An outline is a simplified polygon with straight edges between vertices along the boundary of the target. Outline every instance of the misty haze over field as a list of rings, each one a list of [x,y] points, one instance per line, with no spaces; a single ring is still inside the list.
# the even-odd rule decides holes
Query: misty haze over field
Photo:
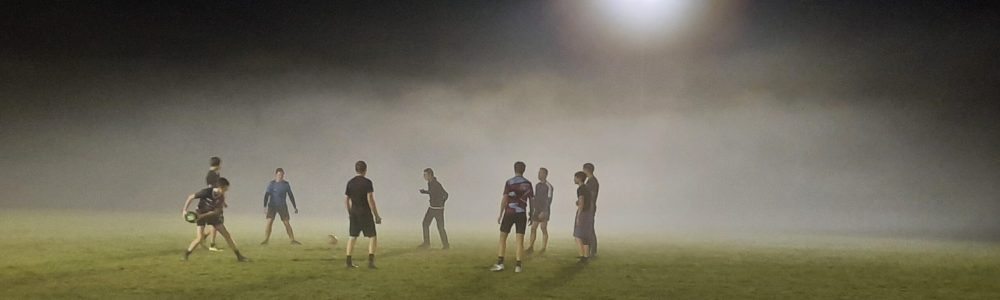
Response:
[[[175,213],[187,195],[202,187],[210,156],[223,158],[222,175],[232,182],[229,213],[263,213],[263,192],[276,167],[285,168],[303,216],[327,218],[344,225],[343,192],[356,160],[367,160],[380,210],[388,222],[418,224],[427,205],[421,171],[431,166],[451,195],[446,212],[449,222],[490,225],[495,221],[504,180],[512,176],[512,162],[523,160],[534,183],[538,167],[548,167],[555,190],[553,226],[571,227],[575,196],[572,174],[591,161],[602,184],[597,229],[657,231],[869,232],[1000,238],[1000,124],[997,120],[1000,24],[996,8],[944,3],[903,8],[888,4],[800,4],[712,5],[698,29],[666,38],[626,42],[568,2],[541,3],[418,5],[334,4],[322,9],[299,7],[126,6],[107,13],[106,7],[5,4],[10,34],[0,38],[0,153],[1,209],[81,209]]]

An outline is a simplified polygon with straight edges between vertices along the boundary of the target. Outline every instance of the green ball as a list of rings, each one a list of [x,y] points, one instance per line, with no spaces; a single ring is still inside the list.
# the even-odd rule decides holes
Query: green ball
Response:
[[[196,222],[197,218],[197,214],[194,212],[188,211],[184,216],[185,221],[189,222],[187,223],[192,223]]]

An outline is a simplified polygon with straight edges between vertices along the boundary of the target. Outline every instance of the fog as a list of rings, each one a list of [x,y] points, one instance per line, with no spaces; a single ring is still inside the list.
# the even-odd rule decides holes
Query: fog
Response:
[[[571,227],[575,196],[572,176],[585,162],[594,162],[601,184],[597,228],[609,232],[838,232],[996,238],[1000,232],[1000,162],[994,101],[981,100],[996,91],[989,83],[997,59],[983,62],[980,55],[998,50],[995,44],[909,48],[917,54],[894,55],[916,39],[946,42],[952,30],[900,32],[884,30],[861,36],[861,42],[842,45],[821,39],[783,39],[765,44],[698,40],[683,47],[659,45],[636,49],[574,39],[574,33],[564,33],[564,61],[541,63],[529,53],[473,47],[469,52],[486,52],[472,61],[387,62],[336,64],[337,57],[298,56],[294,51],[257,50],[228,55],[206,64],[143,58],[46,60],[2,59],[4,97],[0,160],[2,164],[0,208],[9,209],[71,209],[176,214],[186,196],[203,187],[209,156],[222,157],[222,175],[232,182],[227,213],[249,217],[263,213],[263,191],[277,166],[285,169],[303,217],[327,218],[333,224],[347,226],[343,192],[356,160],[366,160],[380,211],[387,223],[418,225],[427,204],[421,170],[431,167],[450,194],[445,215],[451,223],[489,226],[495,222],[504,181],[513,175],[512,163],[523,160],[534,183],[539,166],[548,168],[555,191],[553,226]],[[980,36],[996,37],[995,29]]]

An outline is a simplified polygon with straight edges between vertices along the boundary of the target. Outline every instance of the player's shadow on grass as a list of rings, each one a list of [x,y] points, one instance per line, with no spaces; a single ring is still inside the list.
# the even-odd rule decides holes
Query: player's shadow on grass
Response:
[[[398,256],[404,255],[412,253],[421,252],[427,251],[427,250],[415,248],[404,248],[400,249],[396,248],[398,249],[392,249],[389,251],[387,251],[383,254],[378,254],[377,256],[378,258],[382,258]]]
[[[553,273],[551,280],[540,280],[535,282],[532,287],[536,290],[549,290],[559,288],[570,282],[572,282],[574,277],[583,270],[587,268],[587,265],[574,262],[573,263],[562,267]]]

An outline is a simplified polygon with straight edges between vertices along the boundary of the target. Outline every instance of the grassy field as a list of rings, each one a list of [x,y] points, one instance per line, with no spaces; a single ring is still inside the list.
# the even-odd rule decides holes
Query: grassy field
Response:
[[[193,236],[193,228],[174,215],[6,210],[0,213],[0,253],[0,299],[46,298],[190,298],[219,299],[280,297],[285,298],[378,299],[544,299],[548,298],[629,299],[1000,299],[1000,244],[834,237],[772,237],[764,239],[698,239],[687,237],[602,235],[602,258],[585,266],[576,265],[571,241],[564,231],[552,239],[548,254],[527,259],[525,273],[491,273],[486,270],[495,258],[495,231],[452,231],[453,250],[416,250],[420,233],[411,229],[380,228],[379,270],[343,268],[343,242],[332,247],[326,243],[328,228],[346,226],[333,221],[297,220],[297,234],[304,245],[290,246],[279,224],[270,245],[260,246],[262,219],[229,215],[227,224],[251,262],[237,264],[231,252],[197,251],[188,262],[180,261],[182,250]],[[360,265],[364,266],[366,242],[359,247]]]

